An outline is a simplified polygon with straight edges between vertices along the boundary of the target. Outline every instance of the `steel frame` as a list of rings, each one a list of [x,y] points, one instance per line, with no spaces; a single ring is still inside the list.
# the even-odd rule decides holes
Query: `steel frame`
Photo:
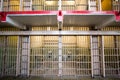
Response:
[[[47,36],[54,35],[70,35],[68,36],[77,35],[84,35],[82,36],[89,35],[109,35],[107,36],[112,35],[120,35],[120,31],[0,31],[0,35],[3,36],[7,35],[5,36],[9,35],[8,36],[16,35],[20,36],[18,35],[28,35],[32,36],[37,35],[35,36],[40,35],[42,36],[43,35],[49,35]]]

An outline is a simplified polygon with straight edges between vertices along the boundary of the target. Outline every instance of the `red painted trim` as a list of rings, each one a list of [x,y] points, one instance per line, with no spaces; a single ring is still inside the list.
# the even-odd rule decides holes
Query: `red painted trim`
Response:
[[[6,16],[9,14],[41,14],[46,15],[51,14],[55,14],[59,17],[63,18],[63,15],[66,14],[70,14],[74,15],[79,14],[92,14],[96,13],[97,14],[110,14],[115,15],[116,19],[116,21],[120,21],[120,12],[114,11],[12,11],[10,12],[0,12],[0,17],[1,15],[0,21],[6,21]]]
[[[6,16],[9,14],[32,14],[30,15],[35,14],[41,14],[45,15],[46,13],[46,15],[51,14],[57,14],[57,11],[12,11],[10,12],[0,12],[1,20],[2,21],[6,21]]]

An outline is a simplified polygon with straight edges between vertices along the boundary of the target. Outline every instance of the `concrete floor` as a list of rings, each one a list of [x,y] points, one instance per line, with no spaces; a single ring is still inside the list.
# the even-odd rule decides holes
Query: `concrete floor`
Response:
[[[120,78],[82,78],[72,79],[68,78],[70,79],[57,78],[48,78],[34,77],[2,77],[4,78],[0,78],[0,80],[120,80]]]

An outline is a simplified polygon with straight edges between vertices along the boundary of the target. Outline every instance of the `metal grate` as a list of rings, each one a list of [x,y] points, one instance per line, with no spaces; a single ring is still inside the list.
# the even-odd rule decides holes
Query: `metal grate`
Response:
[[[42,75],[46,76],[53,75],[53,76],[58,75],[58,40],[57,36],[32,36],[31,39],[31,50],[30,57],[31,55],[30,60],[30,75],[35,75],[37,76],[40,75],[38,76]]]
[[[6,37],[8,36],[2,36],[4,37],[0,37],[0,45],[1,43],[0,48],[0,56],[2,60],[0,60],[1,62],[0,61],[1,66],[0,68],[1,70],[1,73],[0,71],[1,75],[16,75],[16,59],[17,55],[16,57],[17,53],[17,36],[10,36]]]
[[[77,44],[76,42],[77,46],[76,50],[77,48],[76,53],[76,64],[77,72],[77,76],[90,76],[91,74],[91,58],[90,45],[90,36],[77,36]]]
[[[99,0],[89,0],[89,10],[92,11],[96,11],[98,6],[97,5],[97,1]]]
[[[24,11],[29,11],[34,10],[32,11],[44,10],[48,10],[46,11],[51,10],[58,10],[58,0],[25,0],[21,3],[24,3],[22,4],[23,8]]]
[[[58,37],[56,36],[31,36],[31,44],[30,61],[30,75],[37,76],[54,76],[58,76],[59,74],[59,67],[60,65],[62,66],[62,72],[61,70],[62,75],[60,76],[90,76],[91,74],[91,62],[90,45],[90,37],[88,36],[62,36],[62,60],[62,64],[60,64],[59,59],[58,48]]]
[[[25,11],[31,11],[32,9],[32,0],[23,0],[22,4],[21,7],[22,5],[22,10]]]
[[[62,0],[62,10],[88,10],[88,0]]]
[[[32,0],[32,10],[36,11],[37,10],[44,10],[44,3],[45,5],[44,0]]]
[[[3,0],[3,11],[19,11],[20,9],[20,0]]]
[[[104,44],[105,42],[104,47],[104,53],[105,57],[104,55],[105,59],[105,70],[106,76],[112,76],[110,75],[114,76],[112,75],[116,76],[120,74],[120,68],[119,70],[120,66],[120,36],[104,36]]]
[[[113,10],[118,11],[120,11],[120,0],[113,0],[112,4]]]

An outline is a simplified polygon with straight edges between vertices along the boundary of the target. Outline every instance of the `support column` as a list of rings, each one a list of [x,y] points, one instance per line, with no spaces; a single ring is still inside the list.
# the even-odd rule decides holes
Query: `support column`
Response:
[[[92,70],[92,77],[99,76],[100,76],[100,58],[99,47],[98,43],[99,39],[98,41],[98,36],[91,36],[91,56]]]
[[[62,76],[62,36],[60,34],[59,39],[59,72],[58,76]]]
[[[101,55],[102,59],[101,57],[102,61],[102,76],[105,77],[105,62],[104,49],[104,36],[101,36],[100,39],[100,51]]]
[[[21,54],[21,75],[24,76],[29,76],[29,64],[30,50],[30,37],[28,36],[22,36],[22,38],[21,45],[22,43],[21,50],[22,53]]]
[[[21,60],[20,62],[21,52],[21,48],[22,44],[21,46],[22,41],[22,37],[20,36],[18,36],[17,51],[17,55],[16,68],[16,76],[20,75],[20,68]]]

